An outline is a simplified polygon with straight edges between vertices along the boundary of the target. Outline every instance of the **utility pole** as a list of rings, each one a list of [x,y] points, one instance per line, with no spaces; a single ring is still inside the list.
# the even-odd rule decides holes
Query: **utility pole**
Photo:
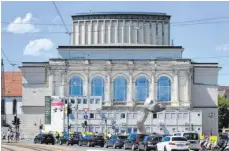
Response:
[[[1,102],[2,100],[1,105],[4,105],[2,106],[1,107],[1,113],[2,121],[2,125],[3,127],[6,123],[6,119],[5,106],[5,101],[3,97],[4,97],[5,93],[5,85],[4,70],[4,63],[2,58],[1,61],[1,68],[2,66],[1,75]]]

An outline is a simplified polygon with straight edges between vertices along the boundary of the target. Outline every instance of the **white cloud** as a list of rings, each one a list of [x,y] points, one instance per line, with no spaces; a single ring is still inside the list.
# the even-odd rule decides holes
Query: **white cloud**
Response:
[[[35,56],[45,55],[45,53],[49,53],[53,47],[54,45],[52,41],[48,39],[44,39],[46,38],[42,39],[37,39],[29,42],[29,44],[27,44],[24,50],[24,55],[28,55]]]
[[[218,46],[216,49],[220,51],[229,51],[229,44],[225,44]]]
[[[35,27],[32,23],[29,23],[33,20],[37,20],[35,17],[34,19],[31,13],[27,13],[25,17],[24,18],[18,17],[12,22],[7,26],[7,31],[13,33],[17,34],[21,34],[31,32],[38,32],[39,30],[39,29]]]
[[[57,17],[56,15],[52,21],[52,23],[56,23],[61,20],[59,14]]]

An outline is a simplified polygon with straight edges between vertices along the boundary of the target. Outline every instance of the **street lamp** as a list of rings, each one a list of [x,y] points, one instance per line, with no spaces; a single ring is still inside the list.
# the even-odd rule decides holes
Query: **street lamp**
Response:
[[[212,120],[215,116],[215,113],[214,112],[210,112],[208,116],[211,120],[211,137],[212,135]]]

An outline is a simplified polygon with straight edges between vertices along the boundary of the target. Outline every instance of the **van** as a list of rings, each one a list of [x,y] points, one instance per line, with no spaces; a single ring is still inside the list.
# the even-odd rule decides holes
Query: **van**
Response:
[[[190,150],[192,150],[199,151],[200,149],[200,144],[199,146],[200,142],[200,137],[198,132],[176,132],[172,135],[175,136],[177,136],[186,137],[187,139],[190,143]]]

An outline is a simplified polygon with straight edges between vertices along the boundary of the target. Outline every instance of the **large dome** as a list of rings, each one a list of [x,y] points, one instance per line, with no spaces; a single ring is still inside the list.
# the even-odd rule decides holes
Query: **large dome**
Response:
[[[72,16],[73,22],[73,34],[72,38],[73,42],[73,45],[132,45],[130,46],[137,45],[170,45],[170,16],[163,13],[134,12],[100,12],[96,13],[83,13],[77,14]]]

